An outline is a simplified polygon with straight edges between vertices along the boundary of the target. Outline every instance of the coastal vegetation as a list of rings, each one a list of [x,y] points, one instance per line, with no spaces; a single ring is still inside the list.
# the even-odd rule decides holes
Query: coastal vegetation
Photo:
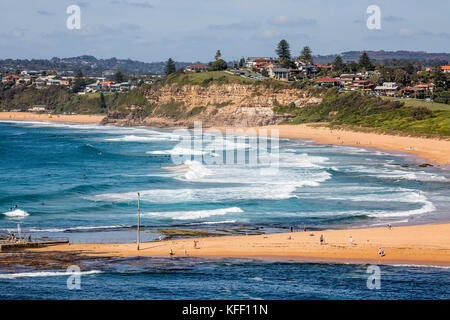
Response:
[[[446,110],[438,109],[432,110],[423,105],[406,105],[401,101],[383,99],[379,97],[364,95],[358,92],[346,92],[342,93],[334,89],[329,89],[323,96],[323,101],[318,105],[312,105],[301,108],[297,108],[293,105],[281,107],[275,107],[275,110],[280,113],[290,113],[295,116],[286,122],[291,124],[310,123],[325,123],[331,126],[344,126],[356,129],[374,129],[386,132],[441,136],[450,136],[450,110]]]

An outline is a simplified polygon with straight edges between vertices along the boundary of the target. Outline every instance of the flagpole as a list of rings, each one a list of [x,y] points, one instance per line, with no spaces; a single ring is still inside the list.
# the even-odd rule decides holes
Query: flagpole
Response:
[[[140,193],[138,191],[138,216],[137,233],[137,249],[139,252],[140,246]]]

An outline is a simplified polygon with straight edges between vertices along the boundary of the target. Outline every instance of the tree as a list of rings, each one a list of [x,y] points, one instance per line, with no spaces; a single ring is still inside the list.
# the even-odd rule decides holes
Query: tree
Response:
[[[107,108],[104,95],[103,92],[101,92],[100,97],[100,108],[103,110],[107,109]]]
[[[77,72],[72,85],[72,89],[73,93],[78,93],[83,88],[84,84],[84,80],[82,71],[79,69]]]
[[[176,67],[174,62],[172,58],[169,58],[166,64],[164,71],[165,75],[167,76],[176,72]]]
[[[351,61],[347,63],[347,69],[351,72],[357,72],[359,69],[359,64],[354,61]]]
[[[367,53],[366,52],[362,52],[364,53],[360,56],[359,63],[360,68],[366,71],[368,71],[372,69],[373,67],[373,65]]]
[[[117,71],[114,75],[114,81],[118,82],[116,83],[121,83],[126,81],[127,79],[125,75],[120,71]]]
[[[312,56],[312,52],[309,46],[305,46],[302,50],[301,52],[300,59],[301,60],[306,63],[312,64],[313,62]]]
[[[446,90],[447,88],[446,77],[442,70],[441,65],[437,64],[434,69],[432,73],[432,78],[437,90],[441,89]]]
[[[338,55],[335,59],[333,63],[334,69],[337,71],[344,71],[345,69],[345,64],[341,56]]]
[[[215,57],[215,59],[216,61],[220,59],[222,55],[221,56],[221,51],[219,50],[217,50]]]
[[[290,47],[287,41],[283,39],[283,40],[280,41],[277,47],[276,52],[280,59],[289,60],[291,59]]]
[[[219,71],[226,70],[228,66],[226,62],[222,59],[219,59],[211,63],[210,64],[210,70],[213,71]]]
[[[245,60],[243,56],[240,60],[239,65],[240,68],[243,68],[245,64]]]

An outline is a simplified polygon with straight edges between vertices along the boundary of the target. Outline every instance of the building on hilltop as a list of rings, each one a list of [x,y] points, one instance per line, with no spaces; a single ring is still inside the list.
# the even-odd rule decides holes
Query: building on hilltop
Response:
[[[209,67],[209,66],[202,64],[193,64],[195,65],[190,65],[185,68],[186,71],[197,72],[203,72],[208,71]]]

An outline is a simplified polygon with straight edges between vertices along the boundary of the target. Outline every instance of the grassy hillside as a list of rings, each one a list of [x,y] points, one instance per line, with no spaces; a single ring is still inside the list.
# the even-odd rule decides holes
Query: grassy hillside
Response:
[[[289,123],[327,122],[332,126],[346,126],[356,128],[368,128],[380,130],[388,132],[399,132],[411,134],[436,135],[439,136],[450,136],[450,110],[431,110],[422,106],[416,106],[406,105],[400,102],[387,100],[372,96],[365,96],[357,92],[340,93],[336,90],[330,89],[324,96],[323,102],[319,105],[309,106],[302,108],[295,108],[294,106],[282,107],[277,108],[278,112],[292,113],[296,116]]]
[[[392,101],[398,101],[404,103],[405,106],[416,107],[426,107],[433,111],[436,110],[445,110],[450,111],[450,106],[449,104],[439,103],[431,101],[428,101],[410,98],[405,98],[403,99],[391,97],[381,97],[384,99]]]
[[[166,85],[195,85],[208,86],[214,84],[220,85],[225,84],[239,84],[246,85],[263,86],[267,88],[277,89],[288,88],[301,88],[305,87],[305,84],[297,82],[288,82],[271,79],[259,80],[238,75],[233,74],[225,71],[213,71],[196,73],[190,72],[185,72],[181,70],[172,74],[165,78],[158,81],[153,85],[156,87]]]

